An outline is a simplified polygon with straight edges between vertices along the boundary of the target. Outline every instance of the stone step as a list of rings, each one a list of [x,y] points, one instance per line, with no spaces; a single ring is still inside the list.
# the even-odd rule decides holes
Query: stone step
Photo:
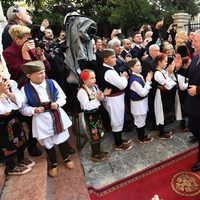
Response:
[[[26,174],[18,176],[7,176],[6,182],[5,182],[1,197],[1,200],[18,200],[16,199],[25,200],[29,199],[34,200],[46,200],[47,182],[47,164],[45,152],[43,152],[42,156],[38,157],[39,158],[32,157],[30,158],[36,162],[36,164],[31,171]]]
[[[0,166],[0,194],[2,192],[6,178],[5,175],[5,165],[1,163]]]

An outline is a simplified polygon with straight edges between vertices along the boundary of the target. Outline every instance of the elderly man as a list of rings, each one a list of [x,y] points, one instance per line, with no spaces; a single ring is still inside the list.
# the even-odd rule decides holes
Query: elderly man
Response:
[[[148,57],[144,60],[143,59],[142,66],[142,72],[144,76],[145,78],[146,76],[149,71],[153,71],[153,72],[155,71],[155,67],[153,65],[153,60],[160,52],[160,47],[158,45],[154,44],[150,46],[149,49],[149,53]]]
[[[188,68],[187,69],[179,68],[182,66],[182,62],[180,54],[179,56],[178,54],[174,60],[176,68],[180,74],[181,74],[188,77],[189,78],[189,82],[188,95],[184,106],[185,110],[188,114],[188,120],[189,118],[188,124],[190,132],[192,132],[198,140],[199,146],[197,161],[192,167],[192,171],[195,172],[200,171],[200,30],[196,30],[192,43],[194,50],[196,54],[193,57],[191,62]]]
[[[15,24],[15,25],[20,24],[18,25],[29,26],[32,24],[32,19],[28,12],[27,11],[25,7],[12,6],[8,8],[7,13],[8,23],[4,29],[3,33],[2,34],[2,42],[4,51],[8,46],[10,46],[12,42],[12,39],[9,33],[8,32],[11,26]]]
[[[16,5],[15,5],[8,8],[7,13],[8,24],[6,25],[2,34],[2,40],[3,50],[4,50],[9,46],[11,45],[12,41],[12,39],[8,31],[12,25],[21,25],[30,27],[32,24],[32,18],[29,14],[26,8],[24,7],[20,7]],[[42,38],[43,34],[42,32],[46,29],[44,28],[48,27],[49,23],[47,19],[44,19],[41,24],[40,29],[38,35],[41,35]]]

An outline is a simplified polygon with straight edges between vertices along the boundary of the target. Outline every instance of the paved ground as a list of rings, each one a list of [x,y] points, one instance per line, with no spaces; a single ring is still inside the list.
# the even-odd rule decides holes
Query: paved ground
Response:
[[[87,143],[82,151],[80,155],[81,161],[84,168],[85,178],[87,185],[96,188],[100,188],[116,181],[139,171],[154,164],[164,160],[172,156],[190,148],[196,144],[190,142],[188,138],[191,134],[187,132],[181,132],[178,128],[178,123],[174,123],[167,126],[167,129],[174,130],[173,139],[165,141],[162,141],[157,137],[158,131],[153,131],[149,133],[154,137],[154,141],[148,144],[142,144],[142,145],[137,142],[137,135],[135,130],[129,133],[124,133],[124,138],[128,139],[132,139],[134,146],[132,150],[125,152],[121,153],[114,150],[113,139],[111,132],[107,133],[105,138],[102,144],[102,149],[106,151],[110,152],[110,156],[108,160],[100,163],[96,163],[89,160],[91,150],[90,149],[90,145]]]

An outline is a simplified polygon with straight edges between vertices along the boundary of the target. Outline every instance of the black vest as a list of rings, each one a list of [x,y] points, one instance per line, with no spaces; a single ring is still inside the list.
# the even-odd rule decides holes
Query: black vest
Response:
[[[100,79],[99,83],[99,87],[101,91],[103,91],[107,88],[111,89],[111,94],[113,94],[121,91],[121,90],[113,85],[106,81],[104,77],[106,72],[106,71],[111,70],[110,68],[105,66],[101,66],[101,70],[99,70],[99,81]]]

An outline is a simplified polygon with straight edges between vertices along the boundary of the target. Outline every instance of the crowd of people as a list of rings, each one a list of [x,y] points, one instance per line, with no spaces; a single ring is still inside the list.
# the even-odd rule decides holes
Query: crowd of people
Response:
[[[75,165],[69,155],[76,152],[68,143],[69,134],[68,129],[72,124],[68,116],[70,112],[66,105],[66,96],[69,97],[68,106],[74,108],[72,104],[77,101],[76,112],[84,112],[84,118],[86,123],[88,139],[91,145],[91,160],[97,162],[105,161],[110,154],[101,150],[101,142],[105,134],[105,129],[111,128],[113,134],[115,151],[130,151],[133,147],[133,141],[122,138],[122,132],[131,132],[133,128],[130,123],[134,122],[137,132],[139,144],[146,144],[152,142],[154,138],[146,130],[157,130],[159,140],[168,140],[173,138],[173,132],[165,130],[165,125],[176,120],[180,120],[180,130],[192,132],[191,140],[200,142],[199,103],[199,76],[200,31],[186,33],[188,32],[181,30],[177,31],[177,27],[172,23],[165,32],[163,37],[159,35],[165,21],[159,21],[154,27],[143,25],[140,30],[122,39],[120,38],[121,30],[113,29],[110,39],[102,38],[95,35],[95,27],[93,22],[88,22],[92,27],[89,34],[76,41],[75,49],[70,49],[74,44],[67,44],[72,36],[69,32],[75,23],[80,23],[86,19],[73,20],[80,16],[72,6],[65,19],[65,25],[58,38],[54,38],[54,34],[47,19],[43,20],[40,26],[32,26],[31,18],[25,7],[11,6],[7,12],[8,23],[2,34],[3,56],[11,76],[10,80],[5,79],[2,62],[0,60],[0,124],[1,128],[0,139],[0,159],[5,162],[7,173],[11,175],[19,175],[29,172],[36,163],[23,155],[27,145],[30,156],[40,156],[41,152],[37,145],[38,141],[45,149],[50,163],[48,174],[53,177],[57,175],[58,163],[55,148],[57,144],[65,166],[69,169],[73,169]],[[75,86],[75,92],[70,90],[74,85],[71,72],[68,55],[77,56],[73,72],[79,81]],[[192,168],[193,172],[200,171],[200,152],[199,150],[198,159]],[[28,140],[23,129],[22,122],[26,122],[29,127]],[[88,43],[88,37],[93,49],[89,49],[90,43],[84,48],[81,43],[84,38]],[[89,50],[89,59],[84,59],[83,53]],[[132,121],[127,119],[127,115],[132,116]],[[81,46],[77,51],[77,41]]]

